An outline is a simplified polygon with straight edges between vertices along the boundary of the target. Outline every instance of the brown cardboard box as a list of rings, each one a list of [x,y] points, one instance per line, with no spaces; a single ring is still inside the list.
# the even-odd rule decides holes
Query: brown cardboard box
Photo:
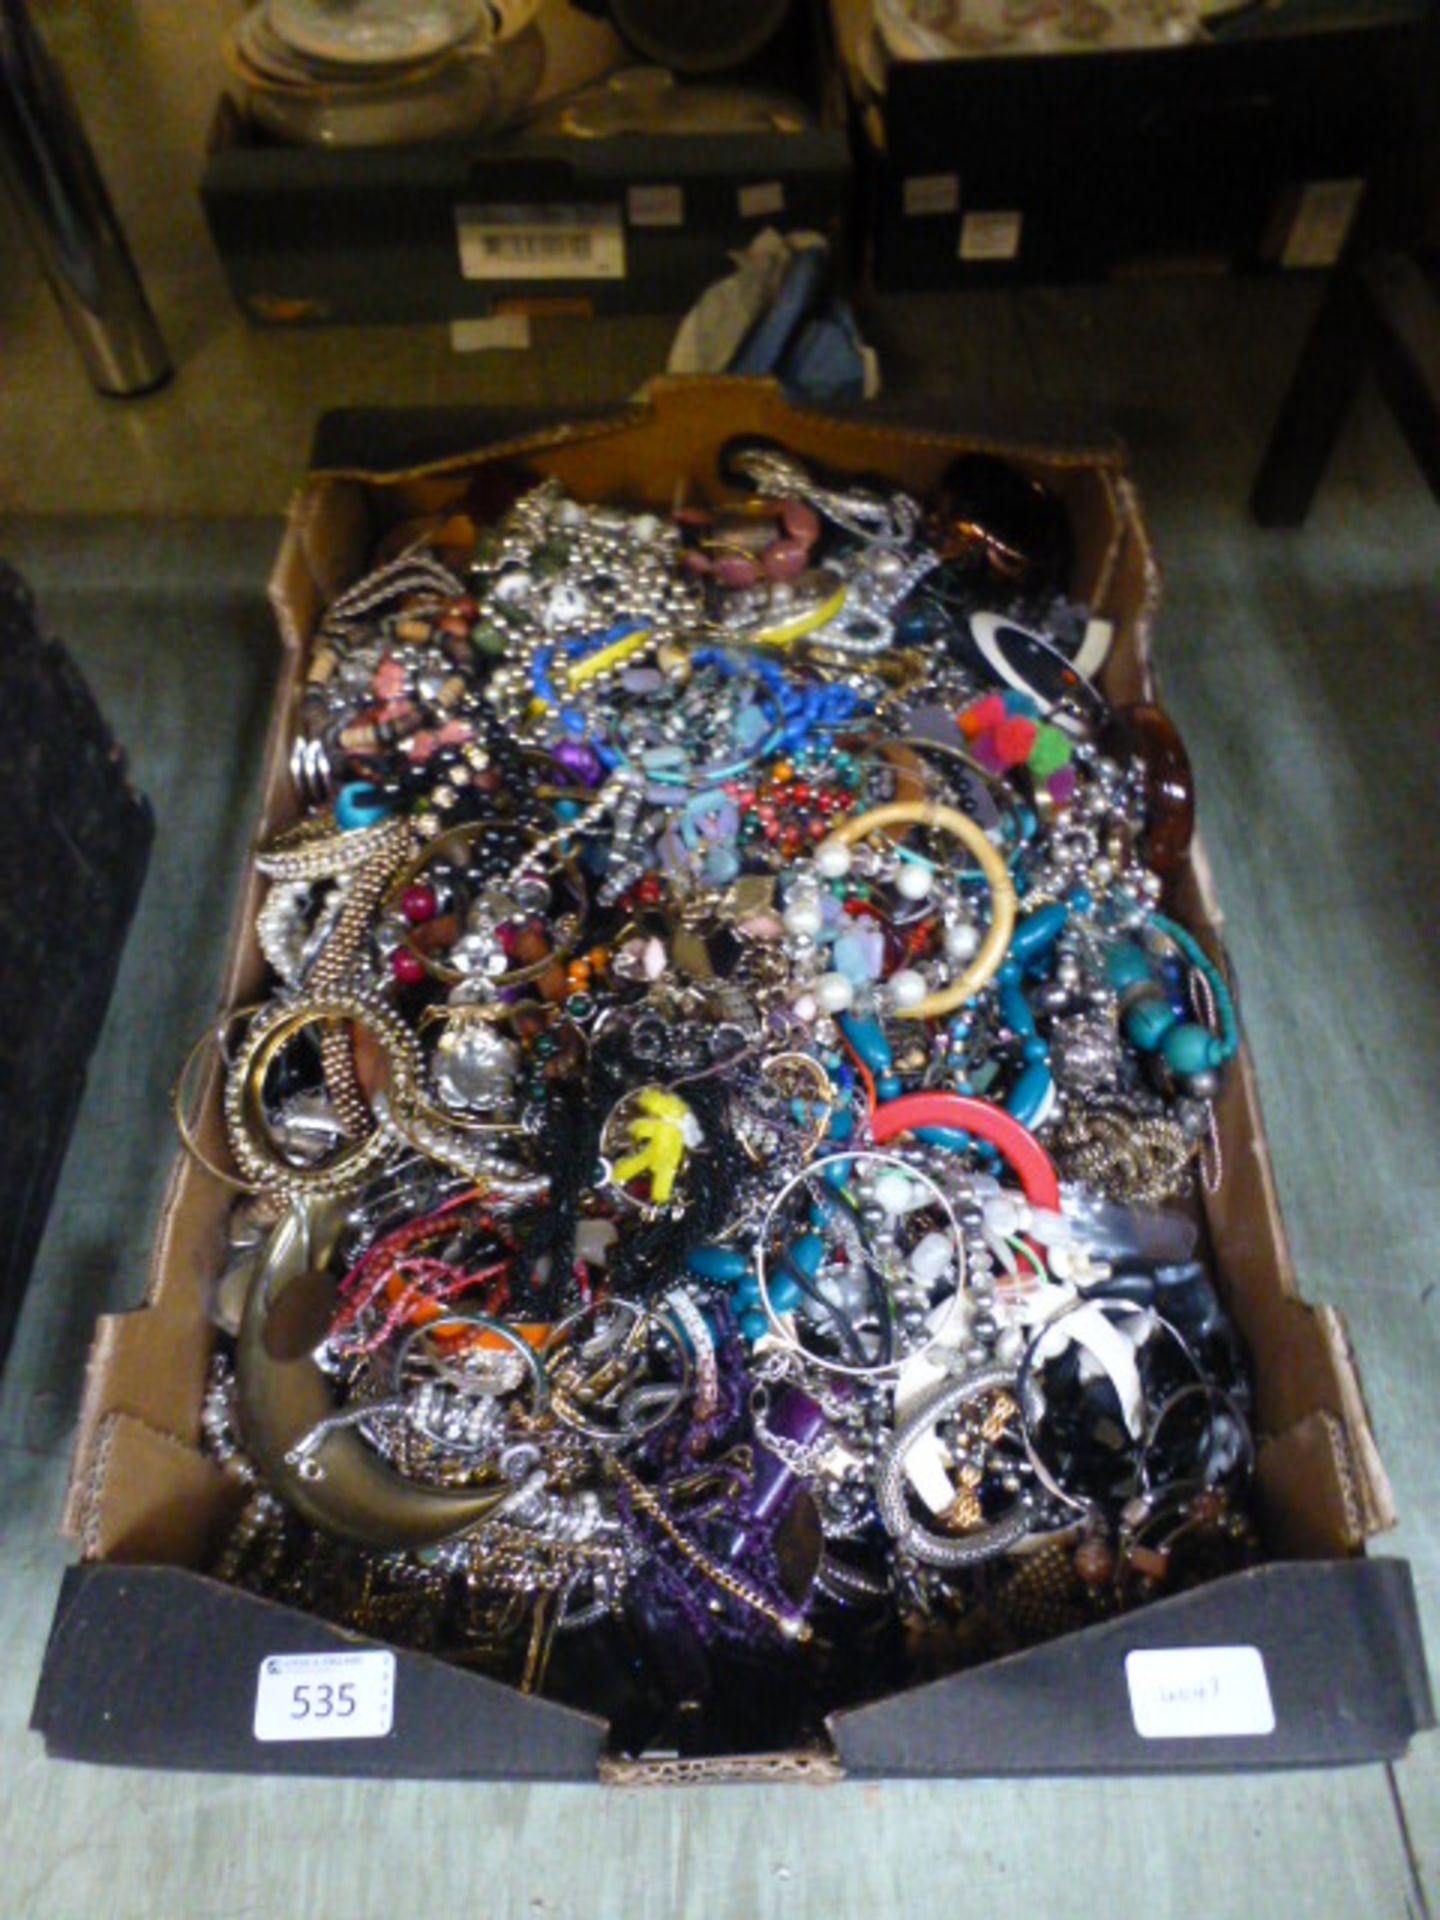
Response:
[[[701,1773],[972,1773],[1290,1764],[1388,1757],[1432,1719],[1408,1567],[1363,1558],[1364,1541],[1395,1518],[1340,1318],[1301,1299],[1284,1240],[1250,1061],[1241,1054],[1219,1109],[1225,1181],[1205,1207],[1220,1280],[1253,1356],[1257,1385],[1258,1489],[1273,1562],[1086,1631],[833,1718],[827,1752],[693,1763]],[[673,1775],[683,1764],[607,1761],[602,1723],[413,1654],[399,1654],[397,1728],[386,1741],[256,1746],[250,1732],[257,1665],[267,1654],[356,1644],[352,1637],[202,1576],[240,1500],[234,1485],[198,1450],[200,1409],[212,1339],[204,1287],[220,1258],[229,1193],[184,1158],[171,1179],[144,1305],[100,1322],[91,1356],[65,1523],[84,1551],[61,1596],[34,1717],[54,1753],[143,1764],[329,1772],[550,1777]],[[286,767],[291,719],[308,643],[328,600],[367,569],[377,541],[400,523],[441,522],[464,502],[477,471],[498,462],[558,478],[581,499],[613,496],[662,508],[717,492],[716,453],[734,433],[763,433],[833,468],[878,472],[924,492],[958,451],[984,444],[1044,479],[1066,502],[1079,554],[1074,594],[1117,625],[1104,685],[1118,701],[1154,693],[1148,646],[1159,582],[1135,496],[1119,454],[1021,448],[792,410],[768,382],[662,380],[617,416],[526,432],[463,457],[393,475],[316,472],[294,504],[270,589],[287,650],[268,743],[259,838],[277,831],[297,810]],[[1138,1647],[1257,1646],[1276,1709],[1272,1735],[1159,1741],[1141,1739],[1127,1710],[1123,1658]],[[261,889],[253,876],[243,898],[222,1004],[253,1001],[265,974],[252,929]],[[1220,914],[1198,845],[1172,903],[1212,950],[1220,945]],[[204,1150],[224,1161],[215,1074],[198,1131]]]

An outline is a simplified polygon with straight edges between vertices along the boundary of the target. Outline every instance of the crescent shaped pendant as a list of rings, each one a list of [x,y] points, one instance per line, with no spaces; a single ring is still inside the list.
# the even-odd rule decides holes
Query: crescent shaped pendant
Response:
[[[246,1447],[270,1488],[299,1516],[327,1534],[381,1551],[416,1550],[456,1536],[485,1519],[513,1489],[446,1491],[414,1485],[383,1462],[352,1427],[332,1429],[318,1451],[319,1477],[302,1472],[301,1442],[336,1411],[328,1380],[314,1359],[333,1301],[333,1288],[324,1271],[343,1219],[344,1205],[331,1200],[297,1201],[277,1225],[247,1295],[237,1338],[238,1407]]]

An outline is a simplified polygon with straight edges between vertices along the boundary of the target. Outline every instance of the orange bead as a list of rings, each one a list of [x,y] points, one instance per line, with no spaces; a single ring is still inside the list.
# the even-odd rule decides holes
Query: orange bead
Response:
[[[424,1325],[440,1317],[445,1309],[432,1300],[417,1298],[411,1302],[402,1315],[403,1322],[413,1325]],[[408,1284],[400,1274],[391,1274],[385,1283],[384,1290],[386,1297],[392,1306],[396,1306],[407,1292]]]
[[[536,992],[541,999],[552,1004],[561,1002],[567,997],[570,990],[565,969],[557,961],[537,980]]]

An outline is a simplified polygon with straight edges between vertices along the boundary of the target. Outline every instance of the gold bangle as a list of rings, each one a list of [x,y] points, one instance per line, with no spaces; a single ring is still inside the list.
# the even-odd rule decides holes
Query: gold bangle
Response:
[[[1018,904],[1008,867],[981,828],[959,810],[937,803],[897,803],[880,806],[834,828],[830,838],[846,846],[885,828],[898,825],[920,825],[943,831],[962,842],[979,866],[991,893],[991,923],[973,961],[952,983],[928,995],[915,1007],[896,1010],[895,1018],[922,1019],[942,1017],[973,998],[999,970],[1011,942]]]
[[[401,817],[387,817],[361,828],[343,832],[324,816],[310,816],[276,834],[263,846],[254,850],[255,869],[270,880],[309,881],[348,875],[382,852],[399,851],[414,837],[413,823]]]
[[[206,1052],[213,1047],[224,1065],[224,1035],[233,1022],[257,1013],[264,1003],[257,1002],[228,1011],[202,1033],[187,1053],[171,1092],[172,1115],[184,1151],[193,1162],[219,1183],[239,1193],[252,1194],[258,1190],[256,1184],[220,1167],[205,1154],[194,1137],[187,1096],[191,1077]]]
[[[263,1082],[279,1052],[306,1027],[325,1022],[342,1022],[365,1027],[380,1044],[390,1076],[389,1098],[397,1108],[407,1105],[421,1076],[419,1046],[405,1024],[384,1006],[354,993],[325,993],[297,1003],[273,1002],[252,1021],[230,1072],[225,1090],[225,1114],[231,1150],[238,1166],[257,1185],[297,1194],[320,1195],[344,1193],[363,1180],[392,1148],[391,1130],[381,1123],[330,1162],[315,1168],[296,1166],[270,1144],[263,1106]]]

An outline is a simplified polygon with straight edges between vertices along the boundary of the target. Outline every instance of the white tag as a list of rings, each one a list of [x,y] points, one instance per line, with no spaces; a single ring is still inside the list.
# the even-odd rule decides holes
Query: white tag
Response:
[[[957,173],[908,177],[903,181],[902,200],[904,215],[909,218],[952,214],[958,211],[960,202],[960,182]]]
[[[532,341],[530,317],[525,314],[508,313],[455,319],[450,325],[452,351],[464,353],[491,350],[525,350],[530,348]]]
[[[1312,269],[1333,267],[1340,255],[1364,190],[1364,180],[1352,178],[1328,181],[1313,181],[1304,187],[1281,254],[1281,266],[1286,269]]]
[[[254,1739],[261,1742],[378,1738],[388,1735],[393,1725],[395,1656],[383,1650],[268,1656],[260,1665],[253,1724]]]
[[[1266,1736],[1275,1732],[1276,1720],[1261,1651],[1251,1645],[1226,1647],[1136,1650],[1126,1655],[1125,1670],[1136,1733],[1146,1739]]]
[[[1017,257],[1020,251],[1023,222],[1023,213],[1013,210],[969,212],[962,218],[959,245],[959,257],[963,260],[1008,260]]]
[[[624,279],[626,271],[625,241],[619,206],[598,205],[536,206],[460,206],[456,210],[461,275],[468,280],[524,281],[586,279]]]
[[[631,226],[650,228],[683,226],[685,217],[683,188],[672,185],[636,185],[627,189],[627,218]]]
[[[948,1466],[949,1448],[933,1431],[923,1435],[909,1448],[905,1461],[905,1473],[908,1484],[932,1514],[941,1515],[954,1505],[957,1497],[957,1488],[951,1479]]]
[[[747,218],[768,216],[782,213],[785,208],[785,192],[783,184],[776,181],[743,186],[738,192],[738,206],[741,217]]]

